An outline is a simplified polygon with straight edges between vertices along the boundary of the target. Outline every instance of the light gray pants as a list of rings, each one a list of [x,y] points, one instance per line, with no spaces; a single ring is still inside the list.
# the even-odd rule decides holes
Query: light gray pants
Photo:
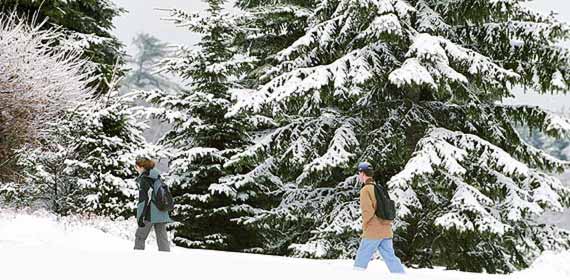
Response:
[[[163,251],[170,252],[170,246],[167,235],[166,227],[166,223],[159,223],[153,224],[148,221],[144,221],[145,225],[144,227],[138,227],[136,231],[135,238],[135,243],[134,250],[145,250],[145,242],[153,226],[154,226],[156,237],[157,242],[159,251]]]

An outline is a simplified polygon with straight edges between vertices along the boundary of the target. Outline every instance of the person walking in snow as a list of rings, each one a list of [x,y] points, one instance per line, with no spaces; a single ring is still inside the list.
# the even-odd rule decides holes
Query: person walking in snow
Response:
[[[390,272],[395,273],[404,273],[404,269],[399,258],[395,254],[393,246],[393,242],[392,221],[382,219],[375,215],[376,211],[377,201],[375,194],[375,189],[374,172],[372,167],[368,162],[363,162],[358,165],[358,180],[364,185],[360,192],[360,206],[362,214],[362,226],[363,232],[361,241],[354,264],[354,268],[358,270],[365,270],[372,257],[374,252],[378,250],[386,264]]]
[[[135,236],[135,250],[145,250],[145,242],[153,226],[155,231],[159,251],[170,251],[170,246],[167,235],[166,227],[167,223],[172,222],[167,211],[160,211],[153,202],[155,181],[160,180],[159,171],[155,168],[155,162],[150,159],[143,157],[136,158],[135,167],[139,175],[136,180],[139,192],[138,202],[136,215],[138,226]]]

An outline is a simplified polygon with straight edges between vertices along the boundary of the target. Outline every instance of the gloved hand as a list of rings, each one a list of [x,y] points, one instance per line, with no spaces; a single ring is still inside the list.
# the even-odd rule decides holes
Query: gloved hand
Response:
[[[137,223],[139,227],[144,227],[145,225],[145,223],[144,223],[142,218],[138,218],[140,219],[137,219]]]

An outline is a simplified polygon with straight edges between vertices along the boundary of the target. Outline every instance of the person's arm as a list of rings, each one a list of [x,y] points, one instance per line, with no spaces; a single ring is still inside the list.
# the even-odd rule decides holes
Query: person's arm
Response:
[[[370,195],[369,189],[366,186],[361,190],[360,195],[360,206],[361,208],[363,225],[362,226],[363,230],[367,227],[368,223],[374,218],[375,212]]]
[[[144,220],[148,211],[150,211],[150,200],[149,191],[152,187],[152,180],[149,178],[145,177],[141,179],[140,184],[139,199],[139,203],[144,202],[144,206],[143,211],[137,221],[137,222],[140,227],[144,227]]]

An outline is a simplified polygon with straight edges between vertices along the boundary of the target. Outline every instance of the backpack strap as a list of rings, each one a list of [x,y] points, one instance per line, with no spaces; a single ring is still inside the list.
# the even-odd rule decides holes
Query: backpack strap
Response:
[[[149,197],[154,204],[156,205],[156,195],[161,185],[163,185],[162,179],[161,179],[160,175],[155,179],[153,179],[152,190],[152,196],[149,196]],[[156,182],[160,182],[159,188],[156,188],[155,190],[155,186]]]

